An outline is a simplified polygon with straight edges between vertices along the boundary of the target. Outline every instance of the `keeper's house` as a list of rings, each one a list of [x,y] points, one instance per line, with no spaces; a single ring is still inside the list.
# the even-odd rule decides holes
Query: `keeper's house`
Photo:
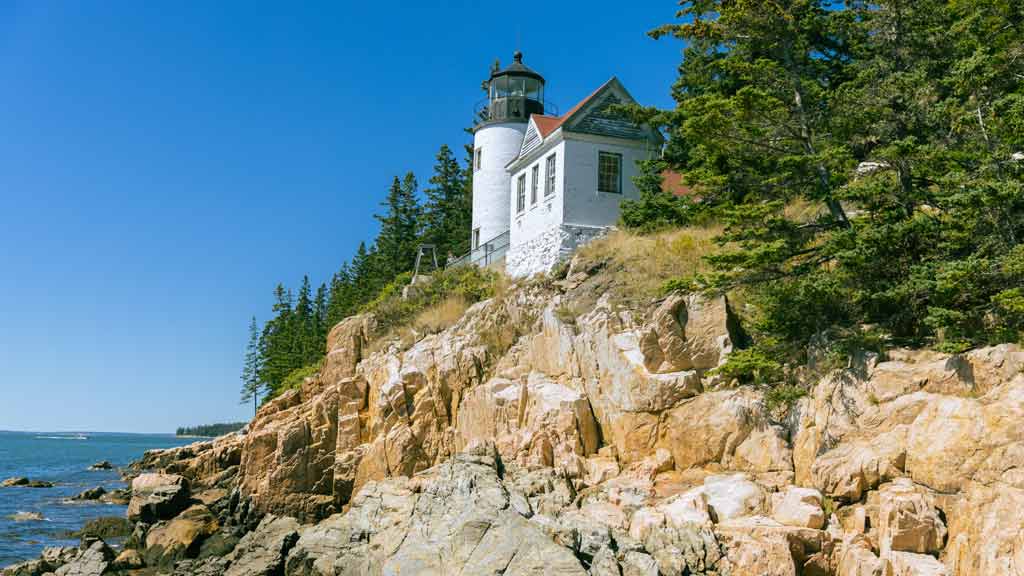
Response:
[[[617,223],[621,200],[639,197],[632,179],[638,171],[637,162],[658,155],[664,140],[659,132],[647,125],[638,125],[611,112],[612,105],[635,102],[620,82],[614,77],[561,116],[545,115],[544,77],[522,64],[522,54],[516,51],[513,63],[505,69],[494,69],[483,85],[488,95],[474,130],[472,244],[471,260],[485,265],[503,259],[510,276],[521,277],[548,270],[583,244]]]

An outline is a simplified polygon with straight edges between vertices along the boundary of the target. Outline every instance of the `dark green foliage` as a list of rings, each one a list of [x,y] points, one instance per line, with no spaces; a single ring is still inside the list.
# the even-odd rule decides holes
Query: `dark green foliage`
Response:
[[[265,392],[265,385],[260,376],[263,358],[260,352],[260,333],[258,324],[255,317],[252,316],[249,329],[249,339],[244,360],[241,378],[242,382],[241,403],[245,403],[252,400],[254,405],[254,413],[258,403],[259,396]]]
[[[633,178],[640,196],[638,200],[624,200],[621,205],[621,222],[624,227],[645,232],[652,232],[666,228],[683,226],[691,223],[695,214],[692,200],[687,197],[678,197],[664,191],[662,187],[663,178],[662,173],[667,166],[662,159],[640,162],[640,174]]]
[[[443,144],[437,156],[433,174],[429,181],[430,185],[425,191],[426,201],[424,208],[423,222],[424,226],[423,241],[434,245],[440,263],[445,262],[449,255],[456,257],[469,251],[472,205],[471,188],[467,188],[465,181],[466,173],[460,166],[449,148]]]
[[[929,345],[954,352],[986,343],[1020,340],[1024,325],[1024,305],[1021,239],[1024,235],[1024,17],[1024,4],[1002,0],[934,0],[731,2],[723,0],[681,1],[683,23],[660,27],[653,36],[671,35],[688,42],[674,91],[676,110],[641,112],[671,135],[663,160],[701,190],[701,202],[691,209],[725,224],[721,251],[708,259],[715,271],[702,277],[681,279],[671,287],[720,292],[744,287],[758,311],[751,327],[758,344],[719,369],[742,380],[785,377],[771,366],[800,361],[812,340],[826,342],[833,351],[849,350],[853,343]],[[659,226],[674,218],[630,207],[631,227]]]
[[[214,437],[219,436],[240,430],[245,427],[247,423],[243,422],[237,422],[235,423],[220,423],[194,426],[184,427],[179,427],[176,431],[176,435],[181,436],[193,436]]]

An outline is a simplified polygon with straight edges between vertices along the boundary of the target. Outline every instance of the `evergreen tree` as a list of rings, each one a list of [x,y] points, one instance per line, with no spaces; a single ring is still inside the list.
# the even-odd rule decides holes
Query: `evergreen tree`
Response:
[[[314,300],[314,318],[315,334],[314,341],[316,344],[316,357],[314,360],[319,358],[323,349],[327,334],[331,326],[328,322],[327,286],[322,282],[318,288]]]
[[[384,214],[375,216],[381,225],[375,245],[377,256],[374,260],[376,277],[387,282],[397,274],[411,270],[413,266],[419,241],[420,219],[420,207],[416,197],[417,185],[414,175],[410,172],[401,180],[396,176],[382,205],[386,209]]]
[[[254,408],[254,415],[258,405],[258,400],[263,388],[263,384],[260,378],[262,360],[260,346],[260,336],[259,327],[255,317],[252,317],[249,328],[249,339],[244,360],[241,377],[242,383],[241,403],[245,403],[252,399]]]
[[[264,326],[260,339],[261,363],[258,372],[261,381],[273,391],[298,364],[294,351],[295,335],[291,293],[285,289],[281,283],[275,289],[275,302],[272,308],[274,315]]]
[[[294,340],[293,344],[298,364],[294,365],[293,369],[306,365],[318,358],[319,343],[317,339],[317,330],[313,298],[309,276],[304,275],[294,310]]]
[[[353,284],[353,277],[350,264],[346,261],[332,278],[330,285],[327,308],[327,321],[328,329],[336,324],[349,315],[355,306]]]
[[[429,181],[430,185],[425,191],[426,199],[423,215],[423,241],[434,245],[439,259],[439,263],[443,263],[449,254],[457,256],[467,251],[471,224],[471,196],[467,197],[467,188],[465,184],[465,173],[447,145],[442,145],[436,157],[434,172]]]
[[[721,252],[709,258],[716,272],[677,285],[721,290],[747,286],[758,311],[754,325],[761,357],[790,362],[812,338],[837,343],[874,341],[937,345],[954,351],[979,343],[1019,339],[1024,325],[1024,251],[1019,240],[1024,232],[1024,162],[1013,160],[1024,144],[1024,59],[1020,59],[1024,10],[1016,3],[969,0],[922,0],[742,2],[702,0],[681,3],[684,23],[661,27],[653,35],[672,35],[688,42],[674,91],[676,110],[643,112],[672,135],[664,159],[701,190],[700,208],[725,223]]]

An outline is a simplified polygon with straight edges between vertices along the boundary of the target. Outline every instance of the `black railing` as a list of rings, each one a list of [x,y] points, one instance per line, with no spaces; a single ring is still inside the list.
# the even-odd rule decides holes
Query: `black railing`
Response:
[[[540,113],[550,116],[559,116],[558,107],[552,102],[544,100],[541,107],[541,101],[524,98],[502,98],[494,100],[497,108],[492,111],[491,106],[492,101],[488,99],[480,100],[474,107],[474,123],[496,122],[513,119],[528,119],[530,113]]]
[[[480,245],[461,257],[449,260],[446,267],[450,268],[459,266],[472,265],[483,267],[502,261],[507,253],[510,242],[510,232],[507,231]]]

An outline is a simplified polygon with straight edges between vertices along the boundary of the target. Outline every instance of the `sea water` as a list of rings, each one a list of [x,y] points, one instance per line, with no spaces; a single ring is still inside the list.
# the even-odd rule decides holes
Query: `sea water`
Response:
[[[16,487],[0,488],[0,567],[37,557],[45,546],[74,546],[79,542],[68,534],[80,529],[87,520],[105,516],[124,516],[127,507],[99,502],[76,502],[69,499],[84,490],[99,486],[109,490],[125,487],[116,468],[126,466],[149,449],[171,447],[191,443],[196,439],[177,438],[172,435],[153,435],[110,433],[0,432],[0,480],[21,476],[55,483],[54,488],[36,488]],[[14,521],[12,517],[20,512],[39,513],[45,520]],[[90,465],[103,460],[111,461],[115,470],[89,471]]]

